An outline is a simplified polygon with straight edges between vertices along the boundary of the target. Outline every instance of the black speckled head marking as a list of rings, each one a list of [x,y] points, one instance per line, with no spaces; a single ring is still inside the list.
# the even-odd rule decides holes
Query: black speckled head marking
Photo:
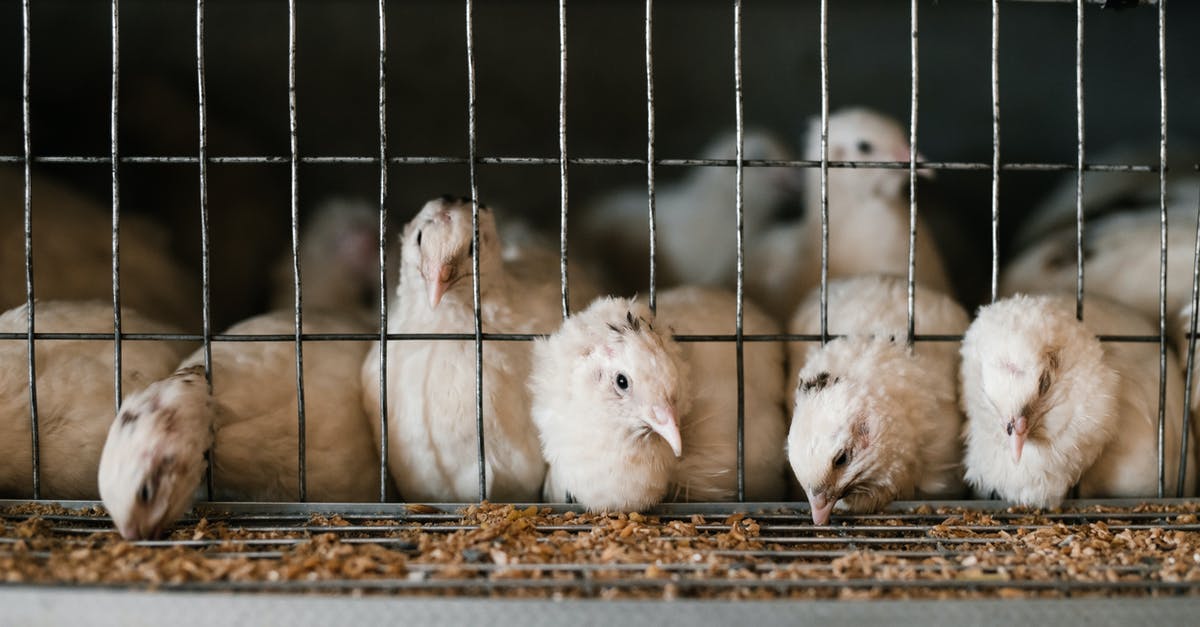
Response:
[[[122,426],[126,426],[136,421],[140,415],[129,410],[125,409],[120,412],[118,419]]]
[[[813,379],[802,381],[800,385],[800,391],[806,393],[823,390],[830,382],[831,376],[829,372],[819,372]],[[836,379],[833,381],[836,383]]]

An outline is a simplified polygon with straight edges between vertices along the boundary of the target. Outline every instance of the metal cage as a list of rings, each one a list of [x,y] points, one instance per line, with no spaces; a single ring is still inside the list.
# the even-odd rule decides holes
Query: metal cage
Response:
[[[650,249],[649,304],[656,303],[656,177],[663,166],[734,168],[738,177],[728,225],[737,232],[737,320],[734,334],[677,336],[678,341],[735,343],[738,375],[738,503],[664,504],[652,512],[663,523],[693,521],[702,533],[726,534],[740,530],[738,512],[749,512],[766,547],[706,551],[703,556],[722,560],[715,571],[705,562],[552,563],[501,564],[485,559],[456,561],[454,565],[409,563],[404,577],[132,582],[104,586],[191,590],[410,592],[497,595],[517,590],[539,596],[697,596],[707,593],[765,592],[767,596],[855,597],[855,590],[937,598],[951,591],[974,597],[1002,597],[1014,590],[1023,596],[1194,595],[1200,591],[1198,571],[1175,582],[1158,575],[1164,560],[1105,566],[1096,577],[1054,565],[1047,580],[1020,579],[1002,562],[982,564],[977,555],[1020,558],[1026,553],[1013,539],[1020,530],[1066,528],[1146,531],[1154,529],[1200,537],[1194,502],[1165,492],[1165,459],[1178,453],[1185,471],[1190,417],[1165,414],[1167,354],[1167,9],[1165,0],[1025,0],[1074,4],[1076,152],[1073,163],[1001,161],[999,35],[1003,1],[991,0],[991,161],[918,162],[919,1],[910,1],[909,162],[836,162],[828,158],[829,86],[828,0],[820,0],[821,160],[752,160],[743,158],[742,0],[730,2],[737,157],[733,159],[662,159],[656,151],[654,1],[645,1],[644,26],[646,133],[644,155],[613,158],[582,157],[568,151],[568,2],[558,1],[559,86],[556,157],[490,156],[477,151],[475,2],[465,1],[467,146],[465,157],[397,155],[388,140],[388,2],[378,0],[378,153],[354,156],[309,156],[300,151],[297,115],[296,0],[288,0],[289,154],[264,156],[214,155],[209,150],[207,124],[205,0],[195,2],[195,77],[198,93],[199,144],[190,156],[127,155],[118,143],[121,65],[118,0],[111,1],[111,70],[110,151],[106,156],[35,155],[31,149],[30,80],[31,0],[22,0],[23,100],[23,154],[0,156],[0,161],[24,166],[25,287],[28,307],[27,332],[0,334],[0,341],[24,341],[29,348],[28,381],[32,409],[33,501],[41,501],[37,396],[33,342],[58,339],[115,340],[114,402],[121,404],[122,342],[174,340],[201,341],[211,387],[213,342],[291,341],[296,348],[299,493],[292,504],[200,504],[205,521],[242,529],[248,536],[231,539],[206,536],[136,543],[142,548],[183,547],[213,558],[279,559],[329,533],[348,544],[372,544],[410,556],[420,548],[407,532],[447,535],[480,529],[480,521],[453,512],[457,505],[388,503],[387,353],[412,340],[471,340],[475,346],[475,401],[481,500],[485,499],[482,365],[488,342],[531,341],[535,335],[482,332],[477,257],[475,261],[473,334],[397,334],[388,332],[388,171],[414,164],[464,164],[468,170],[475,245],[479,239],[477,167],[484,164],[558,166],[561,297],[563,317],[568,316],[569,168],[580,166],[644,166]],[[1136,510],[1132,501],[1072,502],[1067,511],[1041,514],[1010,510],[993,501],[897,504],[882,514],[842,517],[834,528],[808,525],[805,503],[744,503],[743,396],[742,350],[746,342],[828,342],[828,169],[851,167],[907,169],[909,177],[908,342],[958,342],[962,337],[915,334],[914,297],[918,169],[990,172],[991,298],[997,297],[1000,262],[1000,178],[1014,170],[1076,173],[1076,314],[1084,316],[1084,173],[1089,171],[1158,173],[1161,234],[1159,334],[1149,336],[1107,336],[1101,340],[1159,344],[1158,501]],[[211,313],[208,169],[211,164],[270,164],[288,164],[290,175],[290,224],[295,331],[287,335],[231,335],[214,332]],[[122,328],[120,267],[121,165],[136,163],[194,164],[198,175],[202,257],[203,325],[201,334],[125,333]],[[108,165],[111,175],[113,332],[101,334],[45,333],[35,329],[32,216],[36,204],[30,167],[38,163],[91,163]],[[365,334],[306,334],[298,248],[302,164],[358,164],[378,168],[379,332]],[[821,332],[814,335],[753,335],[742,331],[742,304],[744,299],[743,170],[752,167],[821,169]],[[380,341],[380,503],[350,505],[306,502],[303,341]],[[1157,14],[1159,129],[1157,163],[1100,164],[1085,160],[1083,61],[1086,5],[1132,5]],[[96,547],[96,535],[112,525],[105,517],[76,511],[36,514],[12,510],[12,525],[40,518],[65,547]],[[1183,420],[1183,451],[1164,450],[1164,426],[1168,420]],[[950,577],[901,579],[883,566],[891,560],[913,565],[917,573],[950,573]],[[605,520],[571,525],[559,520],[538,530],[586,533],[611,527]],[[845,558],[869,564],[849,580],[832,575]],[[1187,391],[1194,376],[1196,323],[1193,318],[1186,364]],[[1200,242],[1190,298],[1194,308],[1200,301]],[[0,558],[21,540],[0,537]],[[553,504],[552,515],[581,511],[571,505]],[[51,559],[52,550],[34,550],[26,559]],[[526,573],[512,579],[496,573]]]

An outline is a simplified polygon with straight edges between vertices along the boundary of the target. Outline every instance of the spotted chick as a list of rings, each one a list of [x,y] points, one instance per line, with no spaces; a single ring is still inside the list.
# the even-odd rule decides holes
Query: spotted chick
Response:
[[[100,465],[100,491],[123,537],[132,539],[156,536],[189,508],[205,465],[206,442],[213,441],[213,498],[220,501],[296,501],[299,497],[299,431],[294,342],[288,341],[215,342],[212,347],[213,391],[209,394],[203,375],[203,352],[198,351],[183,361],[176,373],[126,400],[110,430]],[[379,456],[362,408],[358,372],[369,344],[364,341],[304,341],[303,346],[304,378],[306,497],[312,501],[363,502],[379,498]],[[271,312],[237,323],[226,332],[232,335],[290,335],[294,330],[292,312]],[[354,318],[314,310],[304,315],[304,333],[364,333],[367,329]]]
[[[612,297],[598,299],[587,310],[570,318],[555,335],[536,343],[530,385],[533,395],[533,415],[549,467],[543,494],[546,499],[560,502],[572,497],[592,511],[644,509],[661,501],[729,501],[737,497],[737,388],[735,346],[732,342],[675,342],[670,334],[733,334],[737,304],[731,293],[710,288],[682,287],[659,293],[657,318],[642,301]],[[777,500],[785,493],[782,441],[786,429],[782,409],[782,347],[769,342],[744,343],[745,424],[745,487],[747,500]],[[744,308],[745,333],[776,333],[777,326],[749,301]]]
[[[806,342],[790,344],[793,415],[787,445],[791,467],[809,500],[814,524],[827,525],[835,505],[856,513],[876,511],[896,499],[955,497],[962,493],[961,444],[958,436],[964,418],[956,406],[958,357],[955,343],[925,340],[907,346],[907,281],[898,277],[869,275],[830,282],[828,296],[828,333],[839,336],[825,344]],[[968,326],[968,314],[951,297],[917,284],[913,300],[917,334],[960,335]],[[793,334],[820,334],[820,297],[814,291],[798,309],[788,328]]]

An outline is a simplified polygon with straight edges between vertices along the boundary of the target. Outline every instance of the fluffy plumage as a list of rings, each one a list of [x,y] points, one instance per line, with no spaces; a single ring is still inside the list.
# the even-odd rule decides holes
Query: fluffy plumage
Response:
[[[40,443],[41,498],[94,499],[99,495],[96,474],[105,433],[116,414],[114,392],[114,354],[112,341],[47,339],[35,341],[36,374]],[[0,498],[30,498],[32,494],[32,457],[26,341],[22,340],[0,340]],[[127,397],[170,373],[188,347],[184,343],[126,340],[122,345],[122,391]],[[112,304],[96,302],[38,301],[35,306],[35,330],[40,333],[113,333]],[[176,331],[125,308],[122,315],[123,332],[167,333]],[[0,315],[0,333],[26,332],[26,309],[23,305]]]
[[[214,498],[218,500],[293,501],[298,497],[298,427],[294,343],[286,342],[222,342],[213,344],[213,389],[210,397],[203,380],[203,355],[200,350],[184,360],[176,374],[126,401],[109,435],[100,479],[105,501],[125,537],[143,537],[161,530],[187,508],[204,464],[206,434],[214,431]],[[361,406],[361,391],[357,374],[369,344],[355,341],[305,341],[304,364],[307,495],[313,501],[358,502],[374,500],[379,495],[377,449]],[[291,312],[272,312],[238,323],[227,331],[231,334],[287,334],[294,330]],[[304,316],[305,333],[349,333],[366,331],[358,322],[339,315],[313,311]],[[151,485],[149,499],[140,499],[138,493],[144,485]]]
[[[962,406],[967,414],[966,441],[966,478],[977,490],[1019,504],[1046,507],[1057,506],[1078,482],[1080,497],[1149,497],[1157,492],[1158,346],[1144,343],[1098,342],[1097,334],[1154,334],[1154,327],[1134,311],[1102,298],[1087,298],[1083,323],[1076,321],[1074,297],[1062,295],[1029,296],[1017,295],[982,308],[963,339],[961,364]],[[1179,424],[1182,390],[1177,361],[1173,351],[1168,354],[1166,421],[1166,483],[1169,493],[1175,490],[1179,444]],[[1194,469],[1186,481],[1186,493],[1192,493]]]
[[[657,319],[637,300],[605,298],[568,320],[554,336],[536,343],[530,386],[534,396],[533,412],[549,467],[543,496],[560,502],[569,494],[592,510],[643,509],[662,500],[721,501],[736,498],[736,427],[737,407],[735,346],[731,343],[699,342],[675,343],[670,334],[718,334],[733,333],[736,303],[732,294],[721,290],[687,287],[660,292]],[[782,497],[785,490],[781,441],[786,431],[783,413],[782,348],[776,344],[754,342],[744,344],[746,497],[750,500],[774,500]],[[778,330],[772,320],[748,302],[743,312],[746,333],[772,333]]]
[[[110,210],[46,177],[35,176],[33,182],[33,262],[36,299],[47,301],[60,300],[72,301],[112,300],[112,220]],[[197,274],[190,273],[173,257],[167,233],[156,224],[137,214],[123,212],[121,216],[120,243],[121,304],[150,318],[189,330],[199,330],[201,317],[201,291]],[[0,310],[7,310],[26,302],[25,284],[23,210],[23,177],[13,169],[0,170],[0,203],[5,207],[0,213]]]
[[[823,345],[812,341],[789,345],[794,409],[787,450],[793,471],[808,496],[815,524],[826,524],[836,503],[853,512],[873,511],[896,499],[954,497],[962,491],[960,428],[964,419],[957,407],[957,346],[949,342],[918,342],[910,350],[905,343],[907,324],[907,284],[903,278],[884,276],[866,276],[835,281],[829,285],[828,318],[830,334],[844,335]],[[968,316],[961,306],[948,296],[918,285],[915,294],[916,333],[926,334],[960,334],[967,328]],[[793,334],[819,334],[819,294],[813,293],[799,308],[789,327]]]
[[[736,272],[735,200],[736,173],[733,167],[698,167],[676,182],[659,184],[656,188],[657,248],[658,285],[691,284],[733,286]],[[643,188],[618,191],[589,206],[583,229],[608,267],[625,270],[624,274],[640,278],[646,275],[630,263],[631,259],[648,259],[649,242],[647,193]],[[793,170],[779,168],[749,167],[743,170],[743,232],[746,243],[751,241],[767,228],[777,210],[795,196],[799,178]],[[744,159],[786,160],[791,157],[786,147],[772,135],[762,131],[747,130],[744,137]],[[730,132],[713,139],[704,152],[705,159],[733,159],[736,155],[736,137]],[[637,290],[638,284],[621,286]]]
[[[503,222],[497,226],[502,229],[501,235],[503,243],[502,258],[506,270],[514,279],[531,288],[523,299],[539,303],[539,308],[554,307],[561,309],[561,274],[559,242],[548,238],[527,222],[515,217],[506,217],[502,214]],[[597,279],[589,268],[577,262],[577,255],[568,259],[569,300],[572,313],[585,307],[601,293]],[[554,331],[558,325],[556,320],[549,326],[538,331],[547,333]]]
[[[1160,266],[1160,218],[1156,199],[1152,206],[1131,207],[1125,210],[1101,216],[1086,223],[1084,244],[1085,288],[1087,293],[1102,296],[1125,304],[1149,319],[1158,320],[1160,301],[1158,277]],[[1021,253],[1005,268],[1001,283],[1001,294],[1053,292],[1075,292],[1077,267],[1075,228],[1073,224],[1051,234]],[[1190,300],[1195,239],[1195,209],[1197,200],[1194,192],[1190,198],[1177,199],[1168,209],[1167,276],[1168,329],[1173,335],[1182,322],[1175,316]],[[1200,181],[1194,180],[1192,190]]]
[[[475,344],[467,339],[390,342],[387,357],[390,454],[389,469],[404,499],[418,501],[473,501],[479,499],[475,397]],[[402,237],[400,281],[392,300],[389,331],[415,333],[474,333],[473,315],[471,201],[445,197],[428,202],[405,228]],[[529,416],[529,397],[524,382],[529,371],[529,344],[524,342],[486,342],[483,348],[483,389],[487,498],[498,501],[536,501],[545,466]],[[479,252],[481,311],[484,332],[528,332],[555,327],[561,315],[556,303],[526,300],[526,287],[507,274],[501,256],[502,248],[491,210],[479,207]],[[379,351],[377,343],[362,364],[363,404],[374,427],[379,421]]]
[[[905,169],[829,168],[827,184],[829,237],[828,248],[828,274],[830,278],[876,273],[906,275],[908,259],[909,207],[907,199],[909,174]],[[800,220],[775,226],[755,241],[748,253],[747,270],[748,292],[779,320],[788,319],[798,303],[820,280],[821,261],[820,196],[820,168],[807,168],[804,173],[805,194],[804,215]],[[835,112],[829,117],[828,156],[831,161],[909,161],[908,135],[894,119],[864,108],[850,108]],[[924,220],[918,215],[915,257],[918,283],[949,294],[950,284],[931,233]],[[820,160],[820,120],[810,121],[804,159]]]
[[[366,307],[379,308],[378,207],[368,202],[345,198],[330,198],[323,202],[304,224],[300,239],[299,254],[301,268],[303,305],[306,310],[357,312]],[[290,249],[278,262],[273,271],[274,290],[271,301],[272,309],[294,309],[293,272]]]

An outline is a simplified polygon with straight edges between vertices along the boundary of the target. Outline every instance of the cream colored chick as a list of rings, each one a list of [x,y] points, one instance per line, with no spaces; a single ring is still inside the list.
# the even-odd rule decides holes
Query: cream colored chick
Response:
[[[49,178],[36,176],[33,180],[33,264],[36,298],[43,301],[112,301],[112,223],[111,210]],[[175,258],[171,250],[168,234],[156,224],[136,214],[123,211],[120,222],[120,288],[122,305],[153,319],[192,331],[199,331],[202,314],[198,274],[189,273]],[[7,310],[25,302],[25,253],[23,219],[23,199],[24,179],[16,170],[0,170],[0,287],[0,310]]]
[[[345,198],[330,198],[323,202],[303,225],[299,249],[304,309],[362,314],[379,308],[378,206],[365,201]],[[274,267],[272,309],[283,310],[294,309],[293,267],[290,248]]]
[[[908,170],[875,168],[829,168],[827,182],[828,208],[828,277],[833,278],[877,273],[907,276],[909,231]],[[780,320],[787,320],[797,305],[820,282],[821,260],[821,229],[820,168],[806,168],[804,175],[805,192],[804,215],[800,221],[776,225],[754,241],[748,252],[747,275],[748,293]],[[895,120],[866,108],[849,108],[832,113],[829,118],[828,153],[829,161],[909,161],[908,135]],[[924,220],[918,214],[915,264],[917,283],[949,294],[949,280],[931,233]],[[820,119],[810,121],[804,159],[820,160]],[[919,170],[918,174],[929,176],[931,171]]]
[[[469,339],[389,342],[387,357],[387,395],[390,450],[388,466],[402,496],[409,501],[474,501],[485,497],[479,493],[475,385],[475,343]],[[400,281],[390,305],[389,333],[473,333],[473,247],[470,200],[445,197],[428,202],[405,228],[402,235]],[[487,499],[498,501],[535,501],[546,469],[529,415],[529,396],[524,384],[530,368],[529,342],[488,341],[483,345],[483,408]],[[562,314],[553,299],[528,301],[525,286],[508,275],[501,260],[501,247],[492,211],[480,205],[479,278],[483,332],[523,332],[554,327]],[[379,352],[376,344],[362,365],[363,404],[375,429],[379,423]]]
[[[105,433],[117,412],[114,394],[114,353],[112,341],[44,339],[35,341],[35,357],[40,446],[41,498],[95,500],[99,494],[96,475]],[[32,494],[32,452],[26,341],[22,340],[0,340],[0,498],[30,498]],[[122,391],[127,397],[170,373],[189,346],[184,343],[142,340],[122,342]],[[38,301],[35,305],[35,330],[39,333],[113,333],[113,309],[110,303],[98,302]],[[125,308],[122,317],[124,333],[172,333],[176,331]],[[26,333],[26,311],[24,305],[0,314],[0,333]]]
[[[295,501],[298,497],[298,422],[294,342],[217,342],[212,345],[213,390],[210,397],[203,380],[203,353],[198,351],[185,360],[175,375],[126,400],[110,432],[99,474],[105,503],[123,535],[128,538],[150,537],[169,526],[190,504],[201,471],[208,433],[215,433],[213,486],[215,501]],[[362,405],[358,373],[369,344],[364,341],[307,341],[303,343],[307,498],[312,501],[365,502],[379,497],[379,457]],[[292,334],[294,327],[291,312],[272,312],[240,322],[229,329],[228,334]],[[341,315],[312,311],[304,316],[304,333],[360,333],[367,330],[359,322]],[[150,485],[145,499],[141,490]]]
[[[981,308],[962,342],[961,403],[967,414],[965,464],[967,481],[983,495],[993,495],[1016,504],[1043,507],[1057,507],[1076,483],[1082,498],[1149,497],[1157,494],[1157,438],[1159,350],[1155,343],[1099,342],[1097,335],[1152,335],[1156,327],[1132,310],[1095,296],[1086,299],[1084,322],[1076,321],[1074,297],[1064,295],[1014,296]],[[1173,350],[1168,355],[1166,399],[1166,490],[1174,494],[1177,476],[1180,427],[1176,417],[1182,414],[1182,382]],[[1186,479],[1186,493],[1193,493],[1194,469]],[[1188,467],[1195,468],[1194,453]]]
[[[734,332],[735,297],[722,290],[683,287],[659,294],[657,319],[637,300],[604,298],[568,320],[556,334],[536,344],[530,386],[534,396],[533,412],[549,467],[543,497],[561,502],[571,496],[591,510],[641,510],[661,501],[727,501],[737,498],[737,402],[735,345],[729,342],[674,342],[671,331],[682,334],[724,334]],[[782,409],[782,349],[778,344],[751,342],[744,344],[745,418],[745,483],[747,500],[777,500],[785,494],[783,440],[786,429]],[[775,333],[778,327],[749,302],[744,309],[744,328],[747,333]]]
[[[1086,224],[1084,245],[1085,289],[1087,293],[1102,296],[1129,306],[1150,320],[1158,320],[1160,304],[1159,282],[1160,262],[1160,216],[1156,205],[1137,207],[1096,218]],[[1001,282],[1001,294],[1053,292],[1075,292],[1077,277],[1076,228],[1072,225],[1050,235],[1021,253],[1005,267]],[[1175,316],[1190,300],[1195,239],[1196,201],[1194,193],[1192,199],[1169,206],[1167,253],[1167,292],[1168,332],[1173,335],[1183,322]]]
[[[907,313],[907,283],[903,278],[886,276],[866,276],[832,281],[828,294],[828,332],[841,336],[821,346],[817,341],[790,344],[794,410],[787,446],[792,469],[809,499],[814,524],[826,525],[836,505],[853,512],[874,512],[896,499],[956,497],[962,493],[961,444],[959,438],[963,417],[957,406],[957,345],[951,342],[925,341],[906,347]],[[968,314],[951,297],[918,285],[914,296],[917,334],[961,334],[968,326]],[[795,334],[819,334],[819,295],[813,292],[799,308],[789,327]]]
[[[736,278],[736,173],[734,167],[695,167],[680,181],[658,185],[656,189],[657,251],[658,285],[692,284],[732,286]],[[647,193],[644,188],[620,191],[601,199],[588,209],[583,230],[592,242],[599,242],[598,256],[610,267],[628,267],[629,258],[648,258],[649,242]],[[746,167],[743,171],[743,241],[750,242],[766,229],[777,210],[795,196],[799,179],[794,170],[774,167]],[[747,130],[744,136],[743,157],[749,160],[785,160],[792,157],[786,147],[773,136],[763,131]],[[704,152],[705,159],[735,159],[737,138],[730,132],[713,139]]]

